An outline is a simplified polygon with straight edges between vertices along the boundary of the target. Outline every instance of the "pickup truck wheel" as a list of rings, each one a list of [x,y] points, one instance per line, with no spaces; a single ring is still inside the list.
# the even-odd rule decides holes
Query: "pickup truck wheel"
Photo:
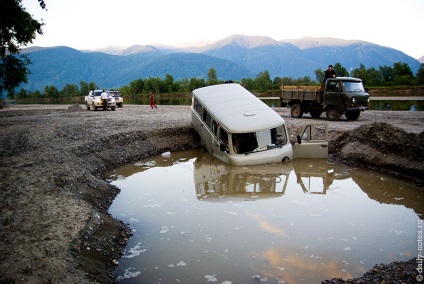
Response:
[[[92,105],[93,111],[96,111],[97,109],[93,101]]]
[[[86,109],[89,110],[90,110],[90,106],[86,101],[85,106],[86,104]]]
[[[354,111],[346,111],[345,115],[347,119],[353,121],[353,120],[357,120],[358,119],[360,115],[360,111],[352,110]]]
[[[319,118],[321,115],[321,111],[310,111],[310,115],[314,118]]]
[[[291,108],[291,116],[294,118],[301,118],[303,116],[303,112],[301,108],[301,105],[299,104],[294,104]]]
[[[111,107],[111,110],[114,111],[117,109],[115,107]]]
[[[328,109],[327,107],[326,115],[328,120],[336,121],[340,119],[341,114],[336,107],[329,107]]]

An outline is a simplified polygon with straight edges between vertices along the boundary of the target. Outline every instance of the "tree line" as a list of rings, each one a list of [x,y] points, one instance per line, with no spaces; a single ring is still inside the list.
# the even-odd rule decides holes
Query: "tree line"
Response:
[[[349,73],[340,63],[335,63],[333,67],[338,77],[349,76],[359,78],[363,80],[365,86],[370,87],[381,87],[404,86],[424,85],[424,64],[421,64],[415,76],[413,74],[407,63],[396,62],[393,67],[385,66],[381,66],[377,69],[373,67],[367,69],[362,63],[359,68],[352,69]],[[154,94],[188,94],[195,89],[206,86],[224,83],[224,80],[219,80],[215,68],[210,68],[206,78],[195,78],[178,80],[174,80],[172,75],[166,74],[164,79],[151,77],[143,79],[137,79],[118,89],[125,98],[136,98],[143,95],[147,95],[151,90]],[[261,72],[254,78],[244,78],[234,83],[239,83],[245,86],[245,88],[253,92],[257,92],[278,91],[282,85],[318,85],[322,82],[324,75],[324,71],[318,68],[315,72],[316,80],[312,80],[309,76],[299,78],[283,77],[276,77],[272,80],[268,71]],[[93,82],[88,83],[81,80],[79,86],[72,84],[66,84],[61,91],[54,86],[46,86],[43,92],[37,91],[32,92],[22,89],[16,95],[15,99],[38,98],[62,98],[83,96],[87,95],[90,90],[99,89],[98,85]]]

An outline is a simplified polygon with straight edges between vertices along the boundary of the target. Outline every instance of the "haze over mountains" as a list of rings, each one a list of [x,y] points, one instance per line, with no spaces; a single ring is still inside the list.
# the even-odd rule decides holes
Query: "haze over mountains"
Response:
[[[19,87],[31,91],[43,91],[46,86],[55,86],[60,90],[67,84],[75,84],[79,86],[80,81],[96,83],[100,88],[119,88],[137,79],[144,79],[150,77],[159,77],[164,79],[166,74],[170,74],[176,80],[196,78],[207,78],[207,74],[210,68],[215,68],[219,80],[239,80],[243,78],[254,78],[261,72],[268,71],[272,79],[276,77],[290,77],[295,78],[309,76],[312,80],[316,80],[314,71],[318,69],[325,70],[329,64],[341,63],[347,70],[358,68],[362,63],[366,68],[384,66],[393,67],[394,62],[403,62],[408,64],[415,75],[420,65],[419,61],[398,50],[359,40],[344,40],[332,38],[315,38],[307,37],[299,39],[290,39],[277,41],[269,37],[257,36],[232,35],[219,41],[202,46],[180,47],[157,45],[136,45],[129,47],[112,46],[93,51],[80,51],[65,46],[53,47],[32,47],[23,49],[22,53],[28,54],[33,64],[28,66],[32,74],[28,75],[28,83]]]

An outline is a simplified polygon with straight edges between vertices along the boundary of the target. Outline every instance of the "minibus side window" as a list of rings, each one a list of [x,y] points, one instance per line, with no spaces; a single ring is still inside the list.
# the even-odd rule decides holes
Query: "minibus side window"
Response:
[[[202,114],[203,110],[203,108],[201,104],[197,98],[195,96],[194,101],[194,108],[196,112],[200,115]]]
[[[218,123],[214,120],[212,120],[212,131],[215,136],[217,136],[217,132],[219,123]]]
[[[193,104],[192,102],[193,109],[196,109],[197,101],[197,100],[194,96],[192,100]]]
[[[220,128],[219,134],[219,138],[220,144],[224,144],[225,146],[225,151],[228,152],[229,152],[228,137],[228,133],[222,128]]]
[[[307,126],[304,131],[301,137],[302,137],[302,140],[324,140],[326,139],[326,135],[325,130],[319,127],[315,127]]]
[[[203,112],[202,120],[205,122],[209,129],[210,127],[211,129],[211,121],[212,119],[208,111],[204,109]]]

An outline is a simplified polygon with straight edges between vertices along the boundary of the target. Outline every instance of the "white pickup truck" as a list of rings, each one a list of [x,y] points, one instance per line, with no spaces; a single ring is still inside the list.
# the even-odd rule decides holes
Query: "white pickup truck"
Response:
[[[85,97],[85,103],[87,110],[90,110],[91,108],[95,111],[99,108],[106,110],[109,108],[113,111],[115,111],[116,107],[116,102],[114,97],[112,96],[106,91],[108,93],[108,97],[107,108],[104,107],[102,101],[101,94],[104,90],[93,90],[86,96]]]

